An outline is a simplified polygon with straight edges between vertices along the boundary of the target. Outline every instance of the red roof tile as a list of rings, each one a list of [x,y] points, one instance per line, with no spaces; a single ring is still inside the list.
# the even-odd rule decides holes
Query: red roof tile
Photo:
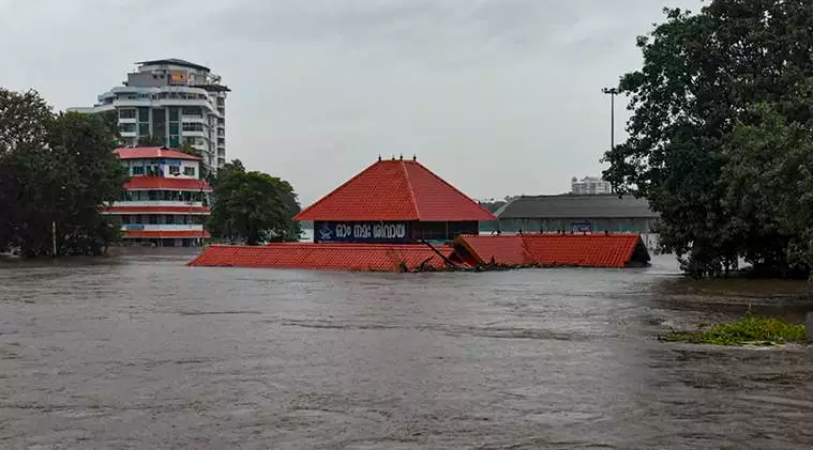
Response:
[[[113,152],[119,155],[120,159],[126,160],[139,159],[162,158],[196,161],[202,161],[200,157],[184,153],[177,150],[170,149],[159,147],[136,147],[132,148],[118,148],[113,150]]]
[[[464,247],[481,263],[486,264],[494,257],[497,264],[508,265],[564,265],[594,267],[624,267],[632,258],[636,248],[643,245],[640,236],[636,234],[612,234],[608,235],[594,234],[523,234],[521,235],[504,235],[486,236],[464,235],[457,238],[456,242]]]
[[[492,260],[499,264],[533,264],[532,259],[525,250],[522,237],[518,235],[499,235],[495,236],[475,235],[459,236],[465,238],[468,248],[480,264],[488,263]]]
[[[478,221],[494,220],[495,216],[458,190],[417,162],[405,160],[382,160],[373,164],[296,216],[295,220],[330,221]]]
[[[104,214],[124,214],[147,213],[158,213],[181,214],[210,214],[210,208],[201,206],[114,206],[102,209]]]
[[[409,269],[418,269],[423,262],[427,266],[435,268],[445,268],[445,261],[426,245],[337,244],[291,243],[281,243],[264,246],[240,246],[218,245],[209,246],[197,257],[188,264],[192,266],[220,266],[278,268],[326,269],[364,271],[387,271],[396,272],[400,270],[400,263],[404,262]],[[439,252],[446,256],[453,250],[449,247],[435,247]]]
[[[139,176],[132,177],[130,181],[126,183],[124,187],[128,190],[145,189],[187,190],[188,191],[212,191],[211,187],[206,181],[198,179],[178,178],[168,178],[153,176]]]
[[[138,231],[131,230],[124,232],[124,238],[209,238],[210,236],[209,232],[205,231],[190,231],[168,230],[146,230]]]

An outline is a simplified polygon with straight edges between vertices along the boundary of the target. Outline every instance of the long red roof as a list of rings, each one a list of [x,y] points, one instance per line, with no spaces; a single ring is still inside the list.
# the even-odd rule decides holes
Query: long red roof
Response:
[[[419,163],[412,160],[382,160],[373,164],[296,216],[295,220],[328,221],[479,221],[494,220],[495,216],[480,205]]]
[[[476,261],[468,264],[487,264],[491,262],[501,265],[561,265],[585,267],[624,267],[632,259],[637,246],[642,246],[642,240],[638,234],[545,234],[497,235],[493,236],[479,235],[462,235],[456,238],[454,242],[465,247]]]
[[[218,245],[209,246],[197,257],[190,262],[190,266],[213,266],[279,268],[324,269],[358,271],[385,271],[396,272],[402,270],[404,265],[408,270],[415,270],[422,266],[429,268],[440,269],[446,266],[445,261],[429,247],[424,245],[345,244],[283,243],[264,246],[240,246]],[[440,246],[435,249],[445,257],[453,251],[451,247]]]
[[[184,153],[177,150],[160,147],[135,147],[133,148],[118,148],[113,150],[119,157],[121,159],[125,160],[140,159],[163,158],[175,159],[193,161],[202,161],[200,157]]]
[[[169,178],[153,176],[135,176],[123,186],[128,190],[143,189],[157,189],[176,190],[199,191],[212,191],[211,186],[204,180],[188,178]]]

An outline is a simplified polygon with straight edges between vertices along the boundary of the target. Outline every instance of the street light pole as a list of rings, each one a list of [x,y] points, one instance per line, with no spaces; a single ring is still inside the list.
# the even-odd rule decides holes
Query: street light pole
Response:
[[[618,88],[603,88],[602,93],[610,95],[611,101],[611,134],[610,151],[614,148],[614,105],[615,96],[621,92]]]

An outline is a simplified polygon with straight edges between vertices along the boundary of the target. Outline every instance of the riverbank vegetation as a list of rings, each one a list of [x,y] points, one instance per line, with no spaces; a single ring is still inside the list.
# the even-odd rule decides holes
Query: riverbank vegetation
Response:
[[[18,250],[21,255],[28,257],[47,255],[101,255],[109,243],[119,238],[119,227],[100,213],[102,205],[120,198],[127,177],[126,172],[111,151],[115,148],[118,136],[115,118],[107,115],[88,115],[77,113],[55,113],[38,93],[31,91],[20,93],[0,88],[0,214],[0,251]]]
[[[783,344],[789,342],[807,342],[806,326],[802,324],[792,324],[779,319],[762,317],[749,314],[732,322],[720,324],[709,327],[702,331],[675,331],[660,337],[661,340],[668,341],[711,344],[720,345],[770,345]]]
[[[676,254],[684,271],[692,277],[716,277],[732,275],[740,258],[753,266],[754,273],[765,277],[806,278],[812,274],[812,112],[812,41],[812,1],[714,0],[697,14],[666,9],[667,21],[636,41],[644,60],[643,68],[622,76],[619,88],[630,100],[628,108],[634,112],[626,127],[630,138],[606,153],[604,159],[611,166],[603,174],[619,192],[631,192],[648,199],[653,209],[661,213],[660,237],[662,252]]]
[[[301,233],[300,224],[292,219],[301,210],[292,186],[286,181],[261,172],[253,171],[247,172],[240,160],[234,160],[222,167],[212,181],[214,202],[208,224],[208,229],[215,238],[232,242],[240,242],[252,245],[265,242],[274,242],[297,241]]]

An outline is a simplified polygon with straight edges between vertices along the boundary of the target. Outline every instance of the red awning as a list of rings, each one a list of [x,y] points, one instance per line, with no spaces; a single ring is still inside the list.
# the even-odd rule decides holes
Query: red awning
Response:
[[[212,191],[211,187],[206,181],[198,179],[176,178],[168,178],[152,176],[139,176],[131,178],[124,186],[126,190],[149,190],[153,189],[164,190],[195,191],[203,191],[207,192]]]
[[[119,157],[119,158],[124,160],[143,159],[157,159],[161,158],[194,161],[199,161],[204,160],[200,157],[184,153],[177,150],[170,149],[159,147],[135,147],[133,148],[118,148],[113,150]]]

